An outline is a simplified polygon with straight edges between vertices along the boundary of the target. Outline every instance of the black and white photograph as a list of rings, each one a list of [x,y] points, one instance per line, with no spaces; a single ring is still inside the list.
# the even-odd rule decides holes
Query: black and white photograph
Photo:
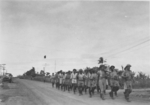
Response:
[[[125,0],[0,0],[0,105],[150,105],[150,1],[145,1],[139,0],[135,1]]]

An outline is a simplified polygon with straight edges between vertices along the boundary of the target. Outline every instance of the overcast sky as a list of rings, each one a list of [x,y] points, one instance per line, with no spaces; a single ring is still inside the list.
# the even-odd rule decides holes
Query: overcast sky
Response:
[[[4,64],[5,62],[7,71],[12,73],[15,75],[22,74],[33,66],[36,68],[36,71],[40,71],[46,62],[46,71],[53,73],[55,69],[55,60],[56,62],[56,71],[61,70],[71,70],[74,68],[82,68],[89,67],[98,66],[98,58],[102,56],[107,60],[107,64],[111,65],[115,65],[119,69],[121,69],[121,65],[132,64],[132,70],[136,72],[141,71],[150,74],[150,43],[149,39],[150,35],[149,30],[149,2],[125,1],[117,1],[113,2],[105,1],[50,1],[33,1],[2,0],[1,3],[1,18],[0,25],[1,23],[0,32],[0,63]],[[44,61],[44,55],[47,55],[47,59]]]

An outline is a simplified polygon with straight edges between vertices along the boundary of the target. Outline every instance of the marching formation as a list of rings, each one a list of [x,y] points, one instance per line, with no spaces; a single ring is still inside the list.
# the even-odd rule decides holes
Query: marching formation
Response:
[[[96,89],[99,94],[100,94],[100,98],[103,100],[105,100],[105,96],[106,90],[108,87],[108,85],[111,89],[109,93],[110,96],[113,100],[115,95],[117,98],[117,91],[118,91],[120,87],[119,82],[119,76],[116,69],[115,70],[115,66],[108,67],[104,65],[99,65],[101,66],[97,69],[99,70],[88,69],[90,70],[84,70],[84,71],[81,69],[77,71],[76,69],[73,69],[73,71],[69,71],[65,72],[61,70],[59,71],[54,75],[54,73],[52,74],[51,79],[52,86],[54,89],[54,86],[59,90],[71,92],[72,90],[75,95],[78,91],[79,95],[83,95],[83,91],[86,95],[88,93],[90,98],[91,97],[93,96]],[[133,77],[132,73],[130,69],[131,65],[128,64],[124,69],[124,72],[122,73],[122,77],[124,84],[124,89],[125,89],[124,93],[125,99],[130,103],[129,96],[132,91],[132,81]]]

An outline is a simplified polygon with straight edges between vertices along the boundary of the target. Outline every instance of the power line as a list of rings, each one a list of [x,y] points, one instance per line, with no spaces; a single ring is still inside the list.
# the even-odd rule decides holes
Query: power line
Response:
[[[108,56],[106,57],[111,57],[117,54],[125,52],[134,48],[145,43],[149,42],[150,40],[149,38],[148,40],[146,40],[140,43],[128,48],[118,52]]]

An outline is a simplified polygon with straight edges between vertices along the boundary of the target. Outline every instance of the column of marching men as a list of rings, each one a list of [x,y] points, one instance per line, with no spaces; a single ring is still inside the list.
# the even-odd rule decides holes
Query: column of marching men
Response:
[[[111,89],[109,93],[110,96],[113,100],[115,96],[116,98],[117,96],[117,92],[119,89],[119,76],[117,72],[117,69],[115,69],[115,66],[107,67],[105,65],[101,65],[98,70],[88,69],[90,70],[84,70],[84,71],[81,69],[77,71],[76,69],[73,69],[73,71],[69,71],[65,72],[61,70],[59,71],[54,75],[54,72],[51,77],[52,86],[53,88],[55,84],[55,87],[59,90],[71,92],[72,90],[75,95],[77,91],[80,94],[78,95],[83,95],[83,93],[87,94],[88,93],[90,98],[91,97],[95,94],[94,93],[96,89],[99,94],[101,99],[104,100],[105,100],[106,90],[108,88],[108,84],[109,85]],[[132,80],[133,78],[132,73],[130,69],[131,65],[128,64],[124,69],[124,71],[122,74],[122,80],[123,78],[125,92],[124,93],[125,99],[130,103],[129,96],[132,91]]]

